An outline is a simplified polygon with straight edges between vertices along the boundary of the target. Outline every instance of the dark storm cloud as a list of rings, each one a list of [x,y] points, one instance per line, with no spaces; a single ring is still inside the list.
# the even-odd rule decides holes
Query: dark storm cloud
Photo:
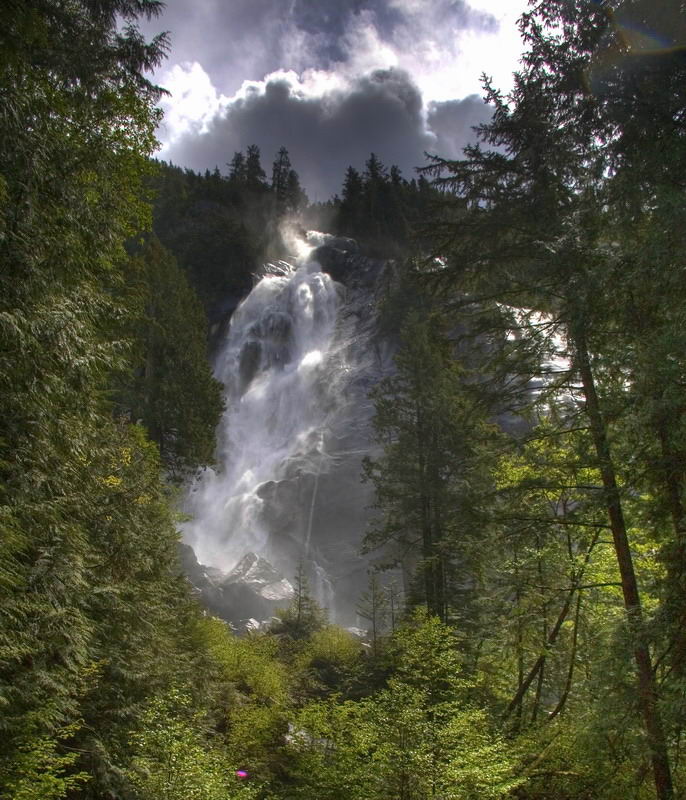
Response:
[[[476,138],[473,128],[489,121],[493,110],[477,95],[471,95],[461,100],[442,102],[431,102],[428,107],[427,120],[427,125],[436,137],[433,153],[450,158],[460,158],[462,154],[462,149],[467,142],[473,142]]]
[[[146,34],[165,28],[172,32],[172,51],[167,65],[189,74],[194,61],[212,89],[188,110],[189,84],[175,84],[176,95],[168,104],[168,124],[159,132],[166,145],[161,157],[198,170],[219,166],[224,171],[234,152],[258,143],[267,173],[278,147],[285,145],[309,193],[323,200],[339,190],[344,170],[350,163],[361,169],[370,152],[375,152],[387,165],[398,164],[408,179],[425,160],[425,151],[455,158],[472,134],[469,126],[483,121],[489,114],[477,98],[425,105],[419,90],[402,66],[424,80],[446,64],[457,63],[460,35],[467,31],[492,33],[498,28],[494,16],[474,9],[464,0],[223,0],[168,0],[164,15],[146,25]],[[289,79],[266,78],[278,71],[293,70],[307,82],[308,69],[335,79],[336,90],[298,86],[295,76]],[[243,81],[256,81],[255,87],[247,91]]]
[[[358,79],[345,91],[339,90],[320,97],[306,97],[285,79],[271,80],[262,90],[257,88],[231,103],[222,114],[216,117],[205,134],[187,134],[172,147],[166,156],[175,162],[200,170],[217,165],[224,171],[234,151],[245,149],[248,144],[255,143],[261,148],[263,165],[269,175],[273,156],[281,145],[286,146],[305,186],[312,197],[326,199],[339,190],[345,168],[351,164],[361,169],[372,150],[388,165],[396,163],[410,179],[415,167],[425,162],[424,151],[454,155],[470,137],[469,125],[484,118],[477,113],[476,98],[468,98],[460,103],[432,104],[431,113],[440,130],[438,140],[426,130],[422,116],[422,97],[409,76],[400,70],[378,70]],[[450,130],[451,123],[457,133],[457,140],[452,140]]]

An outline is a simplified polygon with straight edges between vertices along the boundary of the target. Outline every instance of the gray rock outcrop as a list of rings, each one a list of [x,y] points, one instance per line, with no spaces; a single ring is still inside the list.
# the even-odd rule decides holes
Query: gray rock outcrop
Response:
[[[247,553],[230,573],[224,573],[217,569],[200,564],[190,546],[179,543],[179,558],[182,569],[203,604],[211,613],[228,622],[237,630],[254,627],[256,622],[269,619],[277,609],[288,607],[294,593],[292,585],[267,560],[252,553]]]

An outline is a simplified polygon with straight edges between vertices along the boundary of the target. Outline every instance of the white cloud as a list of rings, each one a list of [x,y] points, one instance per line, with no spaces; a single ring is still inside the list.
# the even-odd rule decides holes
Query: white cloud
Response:
[[[342,38],[341,43],[346,51],[348,58],[345,62],[335,65],[334,69],[339,70],[349,75],[363,75],[375,69],[386,69],[399,67],[400,58],[396,49],[389,43],[383,41],[375,24],[373,13],[367,11],[363,11],[358,14],[352,15],[349,19],[347,28]]]
[[[391,5],[402,12],[402,23],[392,32],[392,44],[397,66],[412,75],[426,102],[455,100],[481,91],[480,75],[484,72],[493,77],[496,85],[505,90],[512,86],[512,74],[522,47],[515,21],[527,6],[526,0],[472,0],[469,5],[451,0],[434,0],[431,4],[421,0],[390,0]]]
[[[181,137],[187,134],[201,134],[206,132],[213,118],[229,103],[231,99],[218,92],[211,79],[199,62],[186,62],[174,66],[162,75],[161,82],[171,94],[163,99],[161,104],[165,117],[158,134],[163,143],[161,153],[162,157],[170,146]]]

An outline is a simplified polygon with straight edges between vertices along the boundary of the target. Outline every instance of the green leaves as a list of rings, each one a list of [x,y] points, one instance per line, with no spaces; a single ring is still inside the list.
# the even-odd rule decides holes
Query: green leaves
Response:
[[[404,320],[402,345],[396,357],[397,374],[382,381],[372,392],[376,410],[374,424],[377,440],[384,450],[378,459],[365,461],[365,477],[374,483],[377,507],[380,513],[365,538],[365,550],[382,547],[384,560],[397,563],[404,558],[416,569],[414,595],[425,603],[430,612],[445,620],[450,614],[450,589],[454,579],[453,563],[463,551],[460,542],[470,537],[471,517],[477,507],[469,501],[486,476],[476,456],[479,440],[488,435],[479,398],[470,389],[467,374],[453,357],[450,343],[443,333],[444,322],[437,313],[424,318],[412,311]]]
[[[241,782],[235,775],[236,765],[227,762],[225,755],[217,746],[213,746],[203,734],[201,717],[192,712],[190,698],[177,690],[172,690],[167,695],[152,702],[141,718],[142,728],[131,737],[133,757],[129,775],[131,782],[141,797],[159,800],[226,800],[230,798],[249,798],[257,796],[253,786]]]
[[[288,743],[294,762],[290,772],[296,781],[295,797],[337,798],[341,796],[369,800],[396,797],[406,800],[421,800],[436,796],[458,800],[504,797],[518,782],[513,777],[513,761],[504,743],[491,733],[486,715],[461,702],[454,641],[451,632],[436,619],[417,614],[409,624],[395,634],[391,647],[393,654],[393,675],[385,688],[358,702],[323,702],[306,705],[294,720]]]
[[[0,796],[9,800],[60,800],[83,785],[88,779],[88,774],[84,772],[74,773],[72,768],[78,757],[78,752],[60,752],[60,743],[71,738],[78,728],[78,723],[58,729],[53,736],[29,737],[19,744],[12,759],[0,768],[0,786],[5,788]]]

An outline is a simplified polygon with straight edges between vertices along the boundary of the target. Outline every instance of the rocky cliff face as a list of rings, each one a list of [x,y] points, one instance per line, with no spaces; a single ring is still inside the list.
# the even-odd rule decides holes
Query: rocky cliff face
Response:
[[[373,492],[371,485],[361,482],[362,459],[374,452],[372,421],[374,409],[368,394],[378,381],[392,371],[396,343],[379,334],[378,322],[380,305],[395,276],[395,263],[366,257],[342,242],[334,241],[315,250],[312,256],[343,287],[339,323],[343,331],[342,339],[346,344],[344,360],[348,371],[340,389],[340,410],[332,420],[326,439],[326,450],[330,457],[328,469],[319,476],[318,491],[312,514],[312,549],[327,572],[335,589],[336,620],[347,625],[357,624],[355,608],[361,594],[367,587],[370,558],[360,554],[361,544],[372,512]]]

